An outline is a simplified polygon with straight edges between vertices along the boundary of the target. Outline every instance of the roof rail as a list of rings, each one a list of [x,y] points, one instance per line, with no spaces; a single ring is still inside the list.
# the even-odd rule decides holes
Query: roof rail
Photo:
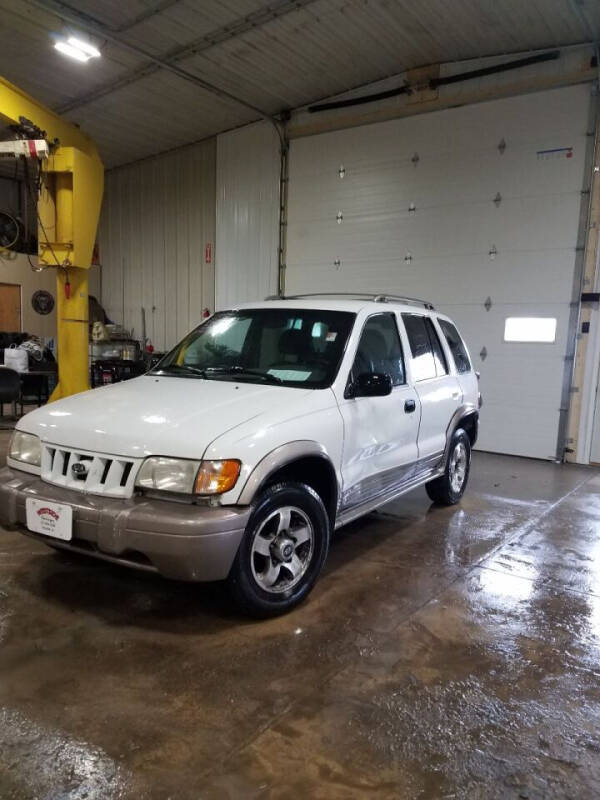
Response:
[[[323,297],[338,297],[369,300],[374,302],[383,303],[392,301],[424,307],[428,310],[434,310],[433,304],[427,301],[421,299],[392,294],[386,293],[377,294],[356,292],[318,292],[284,296],[272,295],[265,298],[265,300],[288,300]]]
[[[422,306],[428,310],[435,310],[434,306],[431,302],[426,300],[399,295],[389,294],[385,294],[374,296],[374,301],[383,303],[393,301]]]

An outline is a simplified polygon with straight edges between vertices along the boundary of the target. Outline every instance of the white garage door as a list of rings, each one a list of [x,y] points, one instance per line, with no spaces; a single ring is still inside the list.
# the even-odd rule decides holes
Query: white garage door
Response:
[[[484,402],[479,447],[486,450],[552,459],[556,453],[582,197],[590,92],[588,86],[576,86],[316,136],[291,142],[286,294],[321,291],[385,291],[426,298],[455,319],[466,339],[481,380]],[[505,341],[506,318],[556,319],[554,342]],[[538,324],[515,322],[518,337],[524,327],[526,339]]]

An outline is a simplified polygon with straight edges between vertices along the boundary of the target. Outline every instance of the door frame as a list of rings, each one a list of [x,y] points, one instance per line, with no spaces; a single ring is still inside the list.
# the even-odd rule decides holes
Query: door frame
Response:
[[[591,463],[591,452],[595,418],[597,413],[600,422],[600,403],[598,402],[600,391],[600,311],[594,308],[591,312],[590,325],[590,330],[583,381],[583,391],[579,431],[577,445],[578,463]]]

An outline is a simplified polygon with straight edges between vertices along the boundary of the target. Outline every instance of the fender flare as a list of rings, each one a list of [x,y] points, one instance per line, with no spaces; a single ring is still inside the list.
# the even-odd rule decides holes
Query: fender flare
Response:
[[[442,463],[445,465],[447,461],[453,434],[458,427],[460,427],[460,422],[466,417],[475,414],[478,419],[479,415],[479,409],[474,403],[463,403],[454,413],[447,428],[446,435],[446,444],[444,452],[444,458]]]
[[[337,499],[340,491],[338,474],[332,461],[324,446],[314,440],[298,440],[281,445],[271,451],[262,458],[254,468],[248,477],[240,493],[237,504],[242,505],[247,505],[251,504],[259,489],[272,474],[291,463],[305,457],[319,457],[328,462],[335,477]]]

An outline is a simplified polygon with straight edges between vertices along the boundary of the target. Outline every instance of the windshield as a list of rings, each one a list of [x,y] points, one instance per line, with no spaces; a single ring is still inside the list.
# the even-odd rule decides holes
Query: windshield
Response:
[[[197,328],[159,362],[151,373],[220,380],[242,380],[259,383],[269,383],[316,389],[330,386],[337,372],[355,316],[353,313],[312,309],[262,308],[218,313]]]

